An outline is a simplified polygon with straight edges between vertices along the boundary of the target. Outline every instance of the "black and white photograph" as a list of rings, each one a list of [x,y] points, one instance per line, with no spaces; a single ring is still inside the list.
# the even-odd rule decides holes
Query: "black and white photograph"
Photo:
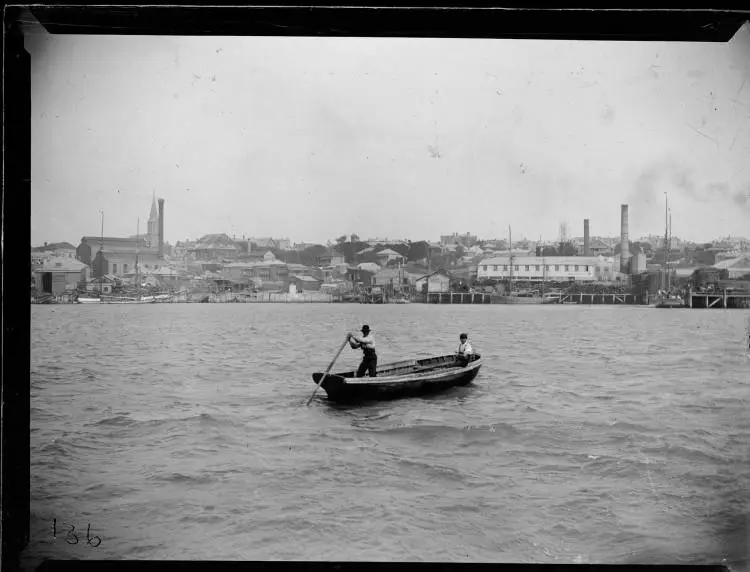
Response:
[[[121,33],[116,29],[60,31],[32,7],[23,12],[23,47],[28,54],[30,91],[29,534],[19,562],[30,571],[46,560],[391,562],[724,565],[734,572],[750,571],[750,22],[720,41],[635,38],[463,37],[433,34],[237,34]],[[5,271],[5,305],[14,305],[15,272]]]

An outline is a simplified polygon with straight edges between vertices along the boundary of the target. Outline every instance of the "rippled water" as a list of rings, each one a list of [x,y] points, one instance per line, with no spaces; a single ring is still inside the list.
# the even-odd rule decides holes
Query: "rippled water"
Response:
[[[724,558],[737,570],[748,569],[750,465],[750,360],[742,340],[749,312],[714,310],[665,311],[640,307],[587,306],[287,305],[194,305],[138,306],[33,306],[31,343],[31,541],[24,561],[31,566],[41,558],[152,559],[246,559],[640,563],[720,563]],[[380,362],[453,351],[460,331],[466,331],[486,362],[473,384],[436,396],[356,407],[332,405],[321,389],[310,407],[303,406],[314,388],[310,373],[325,369],[347,332],[364,323],[370,323],[376,337]],[[334,369],[356,368],[360,353],[345,348]],[[76,526],[80,542],[72,545],[62,521]],[[86,525],[102,540],[86,543]]]

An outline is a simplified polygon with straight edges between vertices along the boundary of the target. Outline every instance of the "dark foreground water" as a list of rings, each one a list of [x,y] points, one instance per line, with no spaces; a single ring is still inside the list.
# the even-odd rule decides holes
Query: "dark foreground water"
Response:
[[[742,340],[750,313],[738,310],[659,310],[640,307],[387,305],[182,305],[33,306],[31,344],[31,541],[24,561],[31,567],[43,558],[120,559],[239,559],[619,563],[728,563],[736,570],[748,569],[750,478],[750,360]],[[325,369],[347,332],[366,322],[374,329],[381,362],[453,351],[463,330],[486,361],[474,384],[438,396],[357,407],[333,406],[321,390],[309,408],[303,406],[314,388],[310,373]],[[356,367],[360,353],[346,348],[334,369]]]

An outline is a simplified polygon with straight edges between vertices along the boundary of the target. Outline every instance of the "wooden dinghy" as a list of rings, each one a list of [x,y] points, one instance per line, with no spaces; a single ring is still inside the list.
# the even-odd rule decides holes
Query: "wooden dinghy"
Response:
[[[336,373],[328,373],[320,385],[326,392],[330,400],[338,402],[350,402],[393,399],[439,392],[452,387],[467,385],[475,378],[482,364],[481,356],[476,353],[465,367],[456,360],[456,356],[451,354],[435,357],[384,364],[378,368],[376,377],[355,377],[356,371]],[[324,375],[321,371],[312,374],[313,381],[317,384]]]

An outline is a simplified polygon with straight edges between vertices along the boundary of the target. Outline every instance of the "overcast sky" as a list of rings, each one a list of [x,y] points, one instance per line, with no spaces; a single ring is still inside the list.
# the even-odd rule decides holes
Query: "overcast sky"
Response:
[[[432,39],[101,36],[55,36],[37,32],[26,36],[32,60],[32,245],[63,240],[77,245],[82,236],[100,234],[100,208],[104,211],[105,236],[126,236],[145,231],[153,191],[165,200],[165,239],[171,242],[221,232],[321,242],[343,235],[437,240],[441,234],[470,231],[484,238],[505,238],[510,223],[514,237],[556,239],[561,222],[568,222],[571,235],[582,236],[584,218],[590,218],[591,235],[619,235],[620,204],[630,204],[630,236],[664,232],[664,191],[669,192],[674,236],[702,241],[728,234],[750,236],[750,29],[746,24],[729,44]]]

